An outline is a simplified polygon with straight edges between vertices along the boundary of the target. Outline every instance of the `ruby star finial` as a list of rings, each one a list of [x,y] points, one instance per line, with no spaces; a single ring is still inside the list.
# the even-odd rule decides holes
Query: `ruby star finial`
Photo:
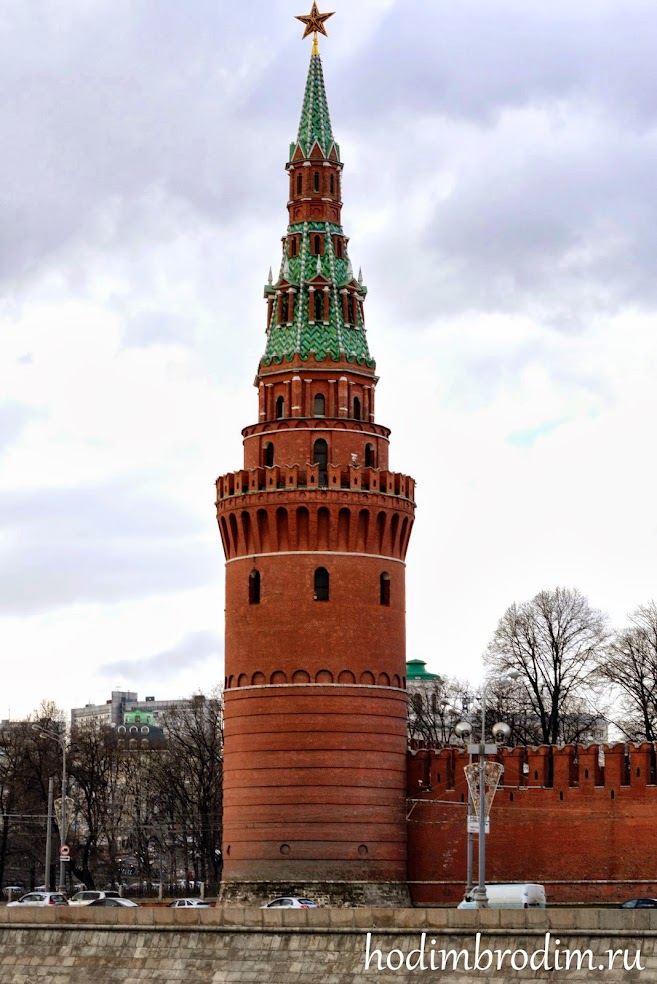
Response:
[[[327,36],[327,32],[325,28],[324,23],[329,17],[333,16],[333,12],[321,14],[317,6],[316,0],[313,0],[313,4],[309,15],[294,15],[305,24],[305,30],[303,36],[304,39],[313,32],[320,33]]]

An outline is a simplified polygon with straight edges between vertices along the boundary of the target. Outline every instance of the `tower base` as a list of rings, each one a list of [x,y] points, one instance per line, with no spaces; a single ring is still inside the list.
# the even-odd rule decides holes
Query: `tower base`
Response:
[[[251,906],[262,906],[273,899],[285,896],[301,897],[311,899],[321,906],[336,907],[386,907],[407,908],[411,907],[409,890],[406,882],[381,882],[359,881],[354,882],[324,881],[284,882],[261,881],[257,882],[221,882],[218,903]]]

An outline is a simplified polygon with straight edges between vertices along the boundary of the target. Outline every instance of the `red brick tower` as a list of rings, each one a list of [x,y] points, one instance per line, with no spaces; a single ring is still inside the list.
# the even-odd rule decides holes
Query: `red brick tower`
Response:
[[[375,364],[369,354],[364,319],[365,286],[354,277],[341,221],[342,163],[332,132],[319,53],[314,43],[297,140],[290,147],[288,224],[279,276],[265,287],[267,306],[266,350],[257,371],[258,421],[244,429],[244,468],[217,480],[217,514],[226,560],[226,631],[223,898],[247,899],[292,892],[377,904],[406,902],[406,828],[405,557],[414,517],[414,481],[388,468],[388,429],[375,422]]]

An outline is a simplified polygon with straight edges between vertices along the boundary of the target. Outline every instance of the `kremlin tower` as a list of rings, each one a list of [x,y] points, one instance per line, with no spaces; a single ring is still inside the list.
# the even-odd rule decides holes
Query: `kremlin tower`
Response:
[[[348,240],[342,226],[342,162],[332,128],[315,34],[297,138],[290,146],[288,164],[288,221],[279,273],[266,284],[266,343],[255,381],[258,391],[257,421],[243,429],[244,467],[217,479],[217,517],[226,560],[224,821],[222,898],[256,902],[289,892],[353,903],[406,904],[406,822],[405,557],[414,518],[414,480],[388,469],[389,430],[375,421],[375,390],[378,379],[369,349],[365,320],[366,287],[353,271]],[[324,30],[325,19],[314,2],[304,35]]]

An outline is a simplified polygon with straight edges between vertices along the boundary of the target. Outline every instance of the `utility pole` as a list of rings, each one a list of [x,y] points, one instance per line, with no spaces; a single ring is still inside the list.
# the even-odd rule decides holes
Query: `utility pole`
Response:
[[[53,814],[54,782],[54,778],[50,776],[48,787],[48,812],[46,841],[45,858],[45,872],[44,883],[46,892],[50,891],[51,885],[51,846],[52,836]]]

